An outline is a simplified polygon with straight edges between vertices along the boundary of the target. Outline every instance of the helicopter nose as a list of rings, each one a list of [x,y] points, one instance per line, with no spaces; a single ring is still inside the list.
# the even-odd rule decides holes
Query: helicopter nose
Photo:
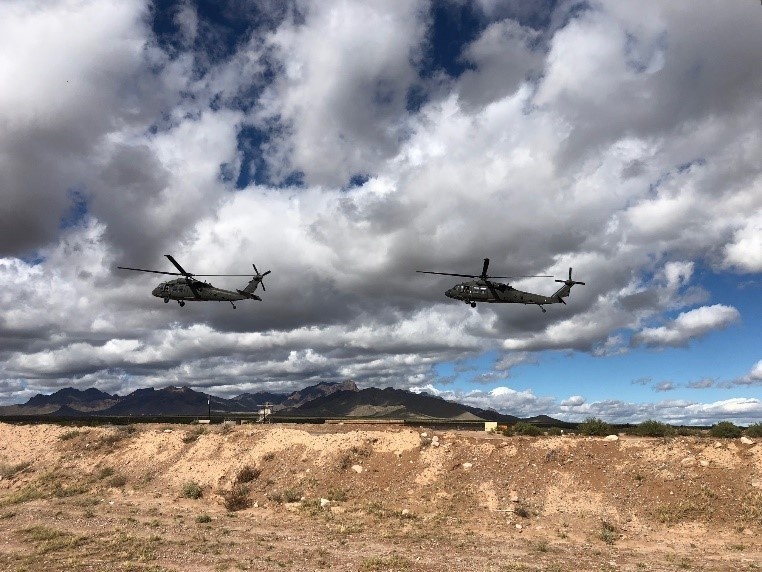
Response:
[[[160,290],[160,289],[161,288],[157,287],[153,289],[152,294],[153,296],[157,297],[161,297]]]
[[[453,298],[453,289],[448,289],[445,293],[446,296],[450,298]]]

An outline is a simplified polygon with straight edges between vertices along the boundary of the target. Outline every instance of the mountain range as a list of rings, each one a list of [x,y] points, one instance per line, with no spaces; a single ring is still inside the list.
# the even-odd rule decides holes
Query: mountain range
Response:
[[[375,388],[359,389],[352,380],[339,383],[322,382],[288,394],[266,392],[246,393],[230,398],[223,398],[197,391],[187,387],[143,388],[123,396],[109,394],[94,388],[83,390],[67,387],[49,395],[37,394],[22,405],[0,406],[0,416],[85,417],[157,417],[190,416],[206,418],[211,410],[212,416],[256,415],[263,404],[272,404],[273,414],[279,418],[396,419],[422,419],[458,421],[496,421],[504,423],[513,423],[521,419],[492,410],[476,408],[427,394],[391,388],[381,389]],[[541,416],[530,420],[544,425],[559,421]]]

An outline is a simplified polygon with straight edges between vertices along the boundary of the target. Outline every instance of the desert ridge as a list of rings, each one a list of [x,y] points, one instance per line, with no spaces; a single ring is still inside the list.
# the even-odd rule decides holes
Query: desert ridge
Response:
[[[572,561],[576,569],[741,570],[762,565],[762,447],[753,440],[676,437],[672,438],[552,436],[514,437],[470,431],[443,431],[394,425],[193,425],[159,424],[83,427],[0,423],[0,568],[32,570],[105,570],[334,569],[367,570],[566,570]]]

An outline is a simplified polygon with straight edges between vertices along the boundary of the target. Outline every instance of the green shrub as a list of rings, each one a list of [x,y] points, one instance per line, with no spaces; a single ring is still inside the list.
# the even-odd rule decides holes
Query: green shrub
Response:
[[[77,430],[69,430],[59,436],[59,440],[66,441],[72,439],[78,436],[81,433]]]
[[[745,431],[746,436],[758,438],[762,437],[762,423],[756,423],[749,426]]]
[[[654,420],[646,420],[639,424],[635,429],[635,434],[646,437],[659,437],[672,436],[676,434],[676,430],[670,425]]]
[[[604,436],[612,434],[613,430],[611,425],[598,418],[592,417],[588,417],[584,422],[579,425],[579,432],[584,435],[591,436]]]
[[[678,435],[682,436],[701,437],[705,436],[704,431],[700,429],[692,427],[681,426],[676,429]]]
[[[211,522],[212,518],[207,514],[206,515],[205,513],[200,515],[195,519],[197,523],[207,523]]]
[[[203,494],[202,488],[197,482],[193,481],[185,482],[182,488],[182,495],[184,498],[197,499],[201,498]]]
[[[283,499],[288,503],[297,502],[301,500],[302,496],[302,492],[295,489],[288,489],[283,492]]]
[[[711,427],[709,432],[712,437],[719,438],[736,438],[742,436],[742,429],[731,422],[727,421],[721,421]]]
[[[564,432],[561,428],[553,426],[555,427],[549,427],[546,431],[547,435],[550,436],[558,436],[563,435]]]
[[[542,434],[542,430],[535,425],[525,422],[518,422],[510,428],[513,435],[533,436],[537,436]]]

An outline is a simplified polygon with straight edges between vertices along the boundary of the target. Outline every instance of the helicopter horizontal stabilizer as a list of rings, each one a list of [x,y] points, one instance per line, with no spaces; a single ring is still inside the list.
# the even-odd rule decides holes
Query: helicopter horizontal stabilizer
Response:
[[[243,290],[237,289],[236,291],[241,295],[246,297],[249,299],[261,301],[263,299],[257,295],[247,292]]]

